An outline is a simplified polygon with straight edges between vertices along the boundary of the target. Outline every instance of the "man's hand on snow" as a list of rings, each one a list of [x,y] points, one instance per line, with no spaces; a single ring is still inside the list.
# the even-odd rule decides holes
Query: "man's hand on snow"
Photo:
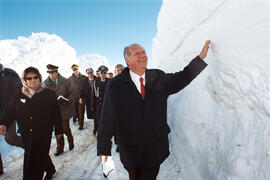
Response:
[[[5,125],[0,125],[0,134],[5,137],[7,128]]]
[[[203,59],[207,56],[208,51],[210,42],[210,40],[207,40],[204,46],[201,51],[201,53],[199,55],[200,58]]]

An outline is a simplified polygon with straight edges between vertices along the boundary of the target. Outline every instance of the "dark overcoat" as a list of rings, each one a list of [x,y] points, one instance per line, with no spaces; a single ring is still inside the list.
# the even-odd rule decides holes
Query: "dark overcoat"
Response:
[[[53,129],[55,128],[55,135],[61,134],[63,133],[61,115],[55,92],[52,90],[45,88],[41,92],[37,93],[31,98],[23,94],[21,90],[15,92],[12,96],[0,119],[0,124],[5,125],[8,127],[10,126],[13,120],[16,120],[18,125],[19,130],[17,131],[22,135],[23,143],[25,148],[24,159],[24,175],[29,172],[33,174],[43,172],[45,170],[50,147]],[[30,164],[35,169],[29,169]],[[34,160],[35,165],[31,164]]]
[[[99,77],[95,82],[94,87],[96,96],[95,100],[96,100],[95,104],[96,108],[96,116],[98,124],[99,124],[100,119],[101,115],[102,108],[105,94],[105,90],[107,85],[110,80],[107,77],[103,82]]]
[[[4,108],[4,107],[8,102],[11,96],[14,92],[16,89],[20,89],[22,86],[21,80],[20,79],[18,75],[14,70],[7,68],[2,68],[4,69],[0,69],[0,114],[1,114]]]
[[[145,96],[144,100],[131,79],[129,69],[125,68],[123,72],[111,80],[108,85],[106,90],[97,140],[97,155],[111,155],[111,139],[115,132],[118,139],[118,144],[121,162],[126,166],[131,167],[138,167],[155,166],[161,164],[168,156],[170,154],[169,149],[168,134],[170,129],[167,123],[167,99],[169,95],[176,93],[185,87],[206,67],[206,63],[198,57],[197,57],[190,62],[190,64],[183,69],[185,70],[175,73],[164,73],[163,71],[156,69],[147,69],[145,73],[145,79],[146,83],[145,90]]]
[[[88,119],[94,119],[95,117],[95,109],[96,111],[95,102],[95,96],[94,89],[93,87],[96,80],[96,77],[94,77],[92,82],[87,78],[82,82],[82,86],[80,92],[80,98],[83,99],[84,103],[86,104],[87,116]]]

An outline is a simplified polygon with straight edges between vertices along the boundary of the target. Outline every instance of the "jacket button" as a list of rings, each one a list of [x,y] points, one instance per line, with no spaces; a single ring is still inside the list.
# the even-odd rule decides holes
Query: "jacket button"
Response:
[[[33,119],[31,116],[30,119]]]
[[[31,132],[32,132],[32,129],[28,130]]]

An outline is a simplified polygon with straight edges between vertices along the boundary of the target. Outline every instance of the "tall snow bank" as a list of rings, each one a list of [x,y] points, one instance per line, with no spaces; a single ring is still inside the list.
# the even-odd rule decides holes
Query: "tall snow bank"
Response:
[[[270,1],[266,0],[191,0],[187,1],[181,0],[164,0],[158,19],[158,31],[153,41],[153,67],[162,69],[167,72],[175,72],[184,68],[200,51],[206,39],[211,39],[211,46],[209,54],[205,60],[209,65],[187,88],[169,98],[168,121],[172,131],[170,138],[172,155],[176,157],[177,164],[181,167],[182,179],[187,180],[217,179],[222,180],[250,180],[266,180],[270,179],[270,58]]]

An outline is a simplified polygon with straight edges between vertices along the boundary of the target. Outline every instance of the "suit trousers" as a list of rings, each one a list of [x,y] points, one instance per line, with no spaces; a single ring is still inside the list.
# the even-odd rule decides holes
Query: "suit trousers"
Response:
[[[74,145],[73,135],[72,134],[69,123],[69,119],[67,118],[68,119],[64,119],[62,120],[63,126],[63,131],[66,136],[67,136],[68,142],[70,146],[73,145]],[[64,134],[60,139],[56,139],[57,141],[57,147],[56,152],[60,152],[64,151]]]
[[[78,107],[78,115],[79,113],[78,120],[79,128],[83,128],[84,124],[84,120],[85,108],[85,104],[79,104]]]
[[[124,168],[128,171],[129,175],[129,180],[156,180],[156,178],[158,174],[160,167],[160,165],[149,167],[136,167],[134,168],[128,167],[124,165]]]

